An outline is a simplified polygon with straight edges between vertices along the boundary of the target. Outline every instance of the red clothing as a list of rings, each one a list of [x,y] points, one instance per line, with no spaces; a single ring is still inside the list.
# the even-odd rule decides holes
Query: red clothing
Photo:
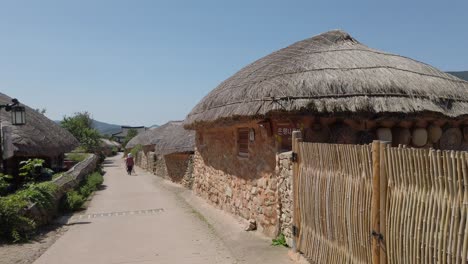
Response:
[[[127,157],[126,160],[126,165],[129,166],[133,166],[134,164],[134,162],[133,157]]]

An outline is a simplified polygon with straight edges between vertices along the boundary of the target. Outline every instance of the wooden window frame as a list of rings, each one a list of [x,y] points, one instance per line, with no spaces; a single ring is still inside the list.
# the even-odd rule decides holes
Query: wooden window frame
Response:
[[[242,127],[244,128],[238,128],[237,131],[237,153],[239,157],[249,157],[249,135],[250,129],[246,127]]]

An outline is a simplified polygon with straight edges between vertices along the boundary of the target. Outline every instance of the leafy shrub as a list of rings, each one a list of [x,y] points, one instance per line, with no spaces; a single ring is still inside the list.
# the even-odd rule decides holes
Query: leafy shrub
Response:
[[[90,186],[86,184],[80,187],[78,192],[80,192],[78,193],[84,197],[89,197],[95,190]]]
[[[0,237],[16,242],[27,238],[35,227],[34,221],[26,217],[21,215],[22,210],[23,210],[29,205],[29,201],[23,197],[16,195],[11,195],[0,198]]]
[[[62,207],[65,211],[75,211],[81,208],[81,207],[89,196],[95,191],[97,190],[99,186],[103,183],[103,176],[98,172],[94,172],[88,176],[84,182],[78,187],[78,191],[71,191],[67,193],[65,198]]]
[[[12,182],[13,177],[9,175],[5,175],[0,173],[0,196],[4,196],[8,194],[11,191],[12,187],[11,180]]]
[[[26,188],[20,190],[13,194],[4,197],[0,197],[0,237],[2,237],[15,242],[26,239],[29,237],[34,230],[36,226],[34,221],[23,215],[23,210],[28,207],[31,203],[35,203],[42,208],[50,208],[57,188],[57,186],[50,182],[29,184]]]
[[[44,162],[44,160],[40,159],[29,159],[25,161],[21,161],[20,164],[19,176],[23,178],[23,182],[31,182],[35,181],[38,176],[40,175]]]
[[[96,187],[96,188],[103,183],[104,180],[102,175],[98,172],[95,172],[93,173],[87,177],[86,182],[87,185],[90,185]]]
[[[65,203],[63,205],[63,209],[66,211],[75,211],[81,208],[85,201],[85,197],[84,197],[76,191],[72,190],[74,191],[70,191],[65,194],[65,200],[64,198]]]
[[[115,156],[119,151],[118,147],[113,147],[112,150],[112,156]]]
[[[138,152],[142,150],[143,148],[144,147],[140,144],[137,145],[133,148],[132,149],[130,153],[132,154],[135,159],[136,157]]]
[[[283,246],[288,247],[288,245],[287,245],[285,237],[283,233],[281,233],[277,238],[272,240],[272,245],[275,246]]]
[[[54,183],[50,182],[45,182],[41,183],[33,183],[28,185],[27,188],[18,191],[14,194],[23,198],[31,203],[37,203],[41,207],[46,209],[51,208],[55,193],[57,191],[57,187]]]

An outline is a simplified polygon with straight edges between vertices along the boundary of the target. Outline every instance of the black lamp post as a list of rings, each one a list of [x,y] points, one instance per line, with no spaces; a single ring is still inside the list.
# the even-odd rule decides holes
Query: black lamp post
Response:
[[[12,99],[11,103],[10,104],[6,104],[0,105],[0,110],[3,109],[8,112],[11,112],[11,124],[16,126],[20,125],[24,125],[26,122],[25,107],[19,105],[19,101],[16,99]],[[4,167],[3,150],[3,137],[4,139],[3,130],[3,126],[1,120],[0,121],[0,171],[4,171],[5,165]]]
[[[11,121],[12,125],[24,125],[26,122],[25,107],[23,106],[19,106],[19,101],[16,99],[12,99],[12,103],[8,104],[0,105],[0,109],[4,108],[7,112],[11,112]]]

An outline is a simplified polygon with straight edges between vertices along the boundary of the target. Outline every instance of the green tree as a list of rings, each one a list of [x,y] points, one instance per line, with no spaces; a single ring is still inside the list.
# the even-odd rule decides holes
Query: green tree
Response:
[[[129,129],[123,143],[124,148],[130,140],[135,137],[138,133],[139,132],[135,129]]]
[[[65,117],[61,122],[61,126],[66,129],[78,139],[84,149],[88,152],[93,152],[99,147],[101,135],[97,130],[92,127],[92,119],[88,112],[77,112],[74,116],[70,117]]]

